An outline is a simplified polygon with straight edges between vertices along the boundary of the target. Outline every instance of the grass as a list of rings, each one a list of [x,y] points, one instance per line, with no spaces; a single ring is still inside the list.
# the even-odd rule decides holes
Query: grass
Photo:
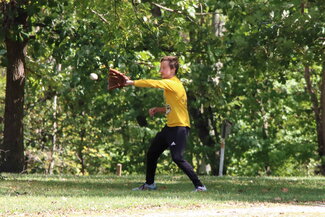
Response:
[[[158,191],[152,191],[136,192],[129,190],[140,185],[144,177],[134,175],[118,177],[114,176],[72,176],[64,175],[60,176],[3,174],[4,178],[0,180],[0,215],[6,216],[11,215],[50,216],[93,215],[127,216],[166,210],[178,210],[221,209],[247,207],[254,205],[261,205],[273,206],[281,204],[299,205],[304,204],[310,205],[325,204],[325,177],[319,177],[280,178],[274,177],[216,177],[206,176],[200,177],[210,191],[193,193],[193,187],[189,180],[184,175],[162,176],[157,176]]]

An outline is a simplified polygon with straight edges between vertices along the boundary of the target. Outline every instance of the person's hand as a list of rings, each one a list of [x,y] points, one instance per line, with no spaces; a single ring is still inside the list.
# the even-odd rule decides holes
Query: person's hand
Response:
[[[149,114],[152,118],[155,114],[156,112],[156,107],[152,107],[154,108],[150,108],[149,110]]]
[[[128,81],[127,79],[125,85],[127,86],[134,85],[134,81],[129,79]]]

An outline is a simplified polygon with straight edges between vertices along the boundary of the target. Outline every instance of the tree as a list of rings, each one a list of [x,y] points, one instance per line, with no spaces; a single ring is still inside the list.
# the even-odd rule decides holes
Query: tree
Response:
[[[161,1],[76,1],[41,0],[37,1],[1,1],[1,8],[5,13],[0,13],[0,20],[5,24],[11,16],[17,18],[19,13],[27,11],[26,25],[12,22],[12,31],[1,31],[1,40],[5,43],[7,33],[15,43],[25,42],[28,55],[24,57],[24,132],[25,154],[29,172],[89,174],[114,172],[116,163],[123,163],[125,171],[131,173],[143,170],[145,153],[152,137],[165,124],[163,116],[152,118],[147,117],[147,108],[163,105],[162,92],[156,89],[140,89],[126,88],[110,92],[106,92],[106,75],[108,66],[126,72],[133,79],[158,77],[159,59],[165,55],[177,55],[182,63],[178,76],[182,79],[187,90],[192,132],[189,141],[187,154],[195,167],[210,163],[213,175],[218,174],[220,127],[223,119],[229,119],[236,124],[227,142],[225,164],[227,173],[233,175],[287,175],[295,174],[302,167],[309,167],[320,161],[322,154],[317,145],[316,127],[322,136],[322,99],[323,43],[321,27],[325,17],[320,13],[323,6],[316,1],[295,1],[289,3],[278,1],[251,1],[241,0],[231,1],[201,0],[181,1],[177,0]],[[164,154],[157,170],[161,172],[178,170]],[[8,68],[8,46],[0,43],[0,59],[2,66]],[[97,81],[88,80],[92,71],[100,76]],[[5,143],[1,143],[0,149],[10,151],[16,144],[5,147]],[[2,152],[2,164],[9,157]],[[17,12],[12,14],[8,8],[17,8]],[[18,89],[7,89],[16,94]],[[11,29],[3,25],[0,30]],[[18,138],[16,133],[10,138]],[[227,31],[223,29],[225,23]]]
[[[244,1],[236,1],[237,4],[230,3],[223,5],[224,11],[229,18],[227,25],[228,51],[232,58],[242,67],[251,72],[254,76],[263,78],[274,84],[272,80],[277,79],[279,83],[285,84],[292,77],[296,76],[296,71],[300,72],[300,79],[305,78],[305,88],[310,97],[309,102],[314,114],[315,127],[319,158],[321,163],[320,168],[320,173],[325,174],[324,152],[324,140],[325,136],[324,123],[324,101],[325,95],[324,86],[324,49],[323,34],[325,15],[320,12],[324,10],[324,5],[319,1],[294,1],[290,3],[277,1],[270,1],[267,3],[258,1],[253,4],[248,4]]]
[[[7,2],[2,0],[1,5],[1,9],[3,13],[1,17],[2,25],[1,31],[5,43],[7,56],[7,76],[5,105],[4,126],[4,140],[0,147],[1,152],[0,159],[0,171],[13,172],[22,172],[24,168],[24,157],[23,134],[23,114],[24,96],[25,74],[25,61],[28,38],[25,32],[28,32],[28,12],[24,7],[27,1],[11,1]]]
[[[46,12],[51,9],[54,11],[63,6],[68,1],[57,1],[53,0],[47,1],[31,1],[23,0],[19,1],[11,0],[2,0],[0,7],[1,12],[0,19],[2,24],[1,29],[0,40],[5,43],[6,57],[2,63],[7,68],[6,80],[7,78],[6,87],[4,126],[4,138],[3,142],[0,146],[1,153],[0,158],[0,171],[13,172],[24,172],[24,130],[23,126],[24,108],[25,95],[24,94],[27,67],[26,64],[27,46],[30,41],[34,39],[39,28],[44,28],[50,26],[51,18],[51,14]],[[45,16],[39,17],[41,12]]]

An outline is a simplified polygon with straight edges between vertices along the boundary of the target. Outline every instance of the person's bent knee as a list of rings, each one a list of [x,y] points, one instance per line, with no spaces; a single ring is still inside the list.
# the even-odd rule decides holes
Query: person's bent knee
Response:
[[[172,160],[177,164],[183,162],[184,160],[182,156],[172,156]]]

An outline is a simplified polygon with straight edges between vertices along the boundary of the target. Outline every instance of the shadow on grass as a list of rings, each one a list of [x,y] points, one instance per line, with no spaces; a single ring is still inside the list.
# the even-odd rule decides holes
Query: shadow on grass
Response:
[[[21,175],[19,176],[10,176],[0,181],[0,196],[20,196],[24,195],[33,196],[66,197],[127,197],[159,199],[164,198],[177,198],[177,200],[220,201],[267,202],[274,202],[278,203],[285,202],[307,202],[320,201],[325,202],[325,179],[321,178],[319,179],[307,178],[303,179],[291,178],[245,177],[216,177],[206,176],[201,178],[208,188],[208,192],[190,192],[194,189],[191,183],[185,176],[157,176],[158,191],[132,191],[131,189],[140,185],[142,180],[141,176],[126,176],[122,177],[104,176],[85,177],[67,176],[37,176]]]

